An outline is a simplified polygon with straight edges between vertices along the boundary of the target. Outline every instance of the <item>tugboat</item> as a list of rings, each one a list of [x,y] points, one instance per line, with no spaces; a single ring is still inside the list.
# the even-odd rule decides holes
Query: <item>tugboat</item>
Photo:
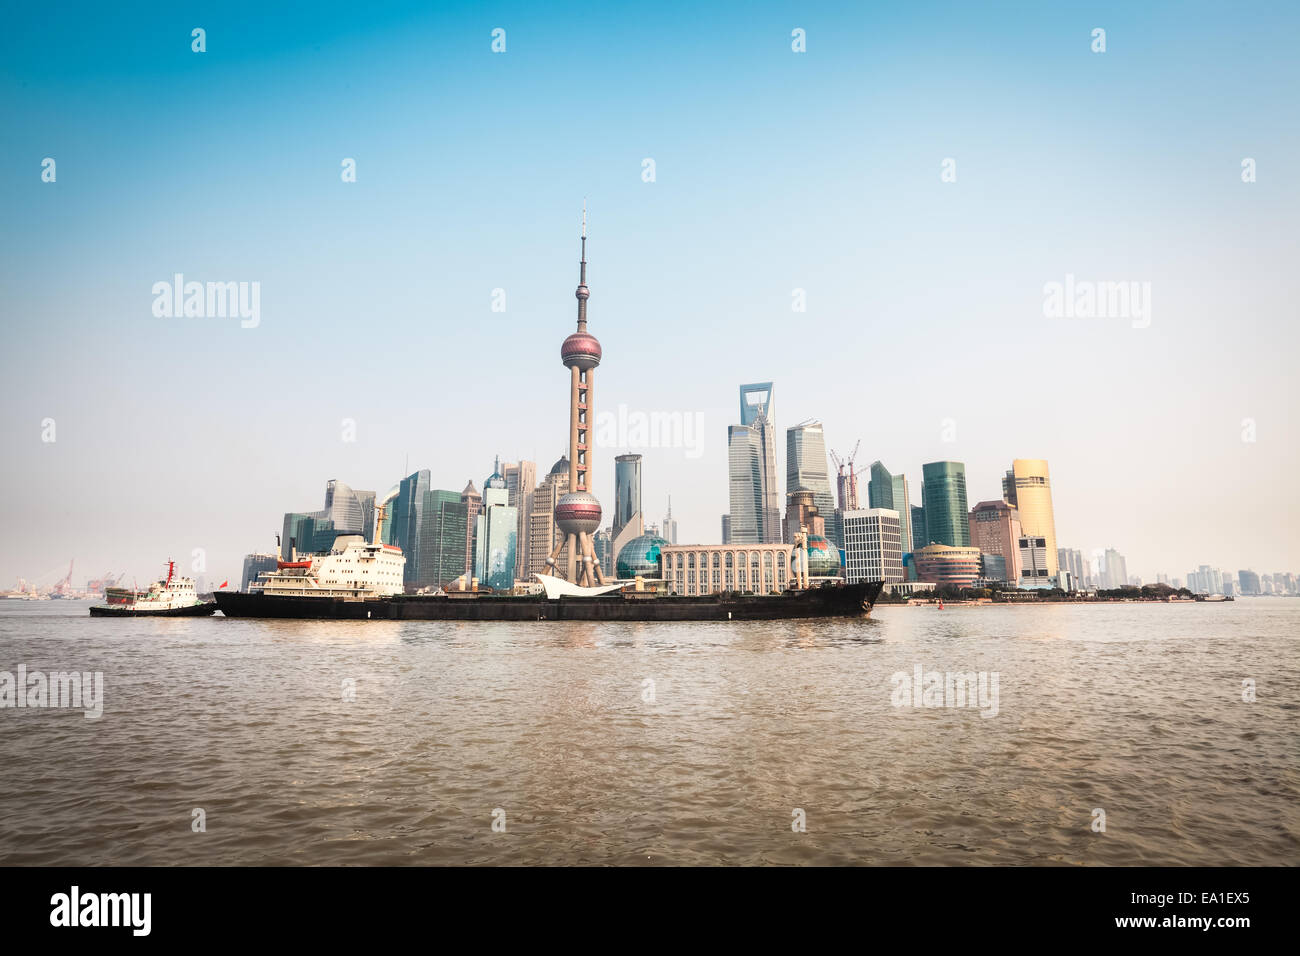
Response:
[[[89,610],[91,616],[121,617],[144,616],[169,617],[210,616],[217,610],[216,601],[202,602],[198,597],[193,579],[175,576],[174,561],[169,560],[167,577],[152,583],[147,591],[141,592],[133,588],[107,587],[105,591],[106,604],[92,606]]]

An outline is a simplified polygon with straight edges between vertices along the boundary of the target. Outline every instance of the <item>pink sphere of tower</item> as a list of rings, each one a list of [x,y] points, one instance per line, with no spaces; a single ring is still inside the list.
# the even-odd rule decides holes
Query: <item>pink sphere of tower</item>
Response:
[[[599,528],[602,515],[602,509],[597,499],[590,492],[580,491],[563,495],[557,502],[554,509],[555,520],[563,534],[592,534]]]
[[[597,339],[590,333],[582,331],[569,335],[562,344],[561,351],[562,364],[567,367],[576,366],[582,370],[589,371],[599,365],[602,355],[602,349]]]

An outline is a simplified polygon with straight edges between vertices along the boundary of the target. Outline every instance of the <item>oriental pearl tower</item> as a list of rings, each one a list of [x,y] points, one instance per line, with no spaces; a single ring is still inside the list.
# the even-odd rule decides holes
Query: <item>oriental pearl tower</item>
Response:
[[[590,489],[592,458],[591,426],[594,416],[594,370],[600,363],[602,351],[598,340],[587,331],[587,303],[589,291],[586,281],[586,211],[584,202],[581,242],[580,281],[575,293],[578,303],[577,330],[562,342],[561,361],[570,370],[569,492],[557,501],[554,511],[556,525],[561,533],[561,539],[547,559],[547,573],[558,574],[557,560],[562,552],[567,555],[566,579],[578,585],[589,587],[605,584],[595,553],[592,534],[599,528],[602,515],[600,503]]]

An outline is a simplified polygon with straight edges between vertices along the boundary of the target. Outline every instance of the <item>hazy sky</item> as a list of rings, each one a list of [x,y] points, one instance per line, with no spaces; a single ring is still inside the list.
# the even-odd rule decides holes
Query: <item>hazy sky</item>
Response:
[[[907,473],[916,503],[923,461],[964,460],[972,503],[1000,496],[1000,477],[1014,457],[1049,459],[1060,545],[1121,550],[1132,573],[1184,575],[1194,565],[1300,571],[1296,393],[1300,16],[1293,4],[1177,4],[874,5],[730,4],[318,4],[284,13],[251,3],[10,7],[0,33],[0,281],[3,340],[0,587],[23,575],[50,584],[76,556],[75,584],[108,569],[145,577],[204,548],[209,582],[237,577],[243,553],[272,547],[284,511],[320,509],[327,478],[383,492],[409,469],[430,468],[435,487],[481,486],[495,455],[536,459],[543,475],[567,444],[567,380],[558,345],[574,326],[580,206],[589,201],[590,327],[605,347],[595,395],[599,409],[701,416],[697,448],[604,448],[596,454],[596,492],[611,514],[614,454],[642,451],[646,517],[658,522],[671,492],[682,540],[717,541],[727,502],[725,439],[741,382],[773,380],[782,476],[785,426],[821,418],[830,448]],[[260,282],[260,320],[155,317],[153,286],[179,272],[189,281]],[[1149,282],[1149,316],[1056,318],[1045,314],[1045,283]],[[191,51],[193,28],[206,29],[206,53]],[[506,52],[491,52],[493,28],[506,30]],[[343,159],[356,160],[356,183],[341,181]],[[806,31],[806,53],[791,51],[793,29]],[[1092,52],[1094,27],[1106,30],[1106,52]],[[56,181],[42,182],[44,158],[55,159]]]

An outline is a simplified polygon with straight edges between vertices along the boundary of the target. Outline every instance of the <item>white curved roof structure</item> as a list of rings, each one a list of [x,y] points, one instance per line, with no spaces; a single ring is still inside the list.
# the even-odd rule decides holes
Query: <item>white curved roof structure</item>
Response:
[[[534,575],[543,585],[547,599],[553,600],[562,597],[594,597],[621,589],[628,582],[618,582],[608,585],[593,587],[582,587],[557,576],[535,573]]]

